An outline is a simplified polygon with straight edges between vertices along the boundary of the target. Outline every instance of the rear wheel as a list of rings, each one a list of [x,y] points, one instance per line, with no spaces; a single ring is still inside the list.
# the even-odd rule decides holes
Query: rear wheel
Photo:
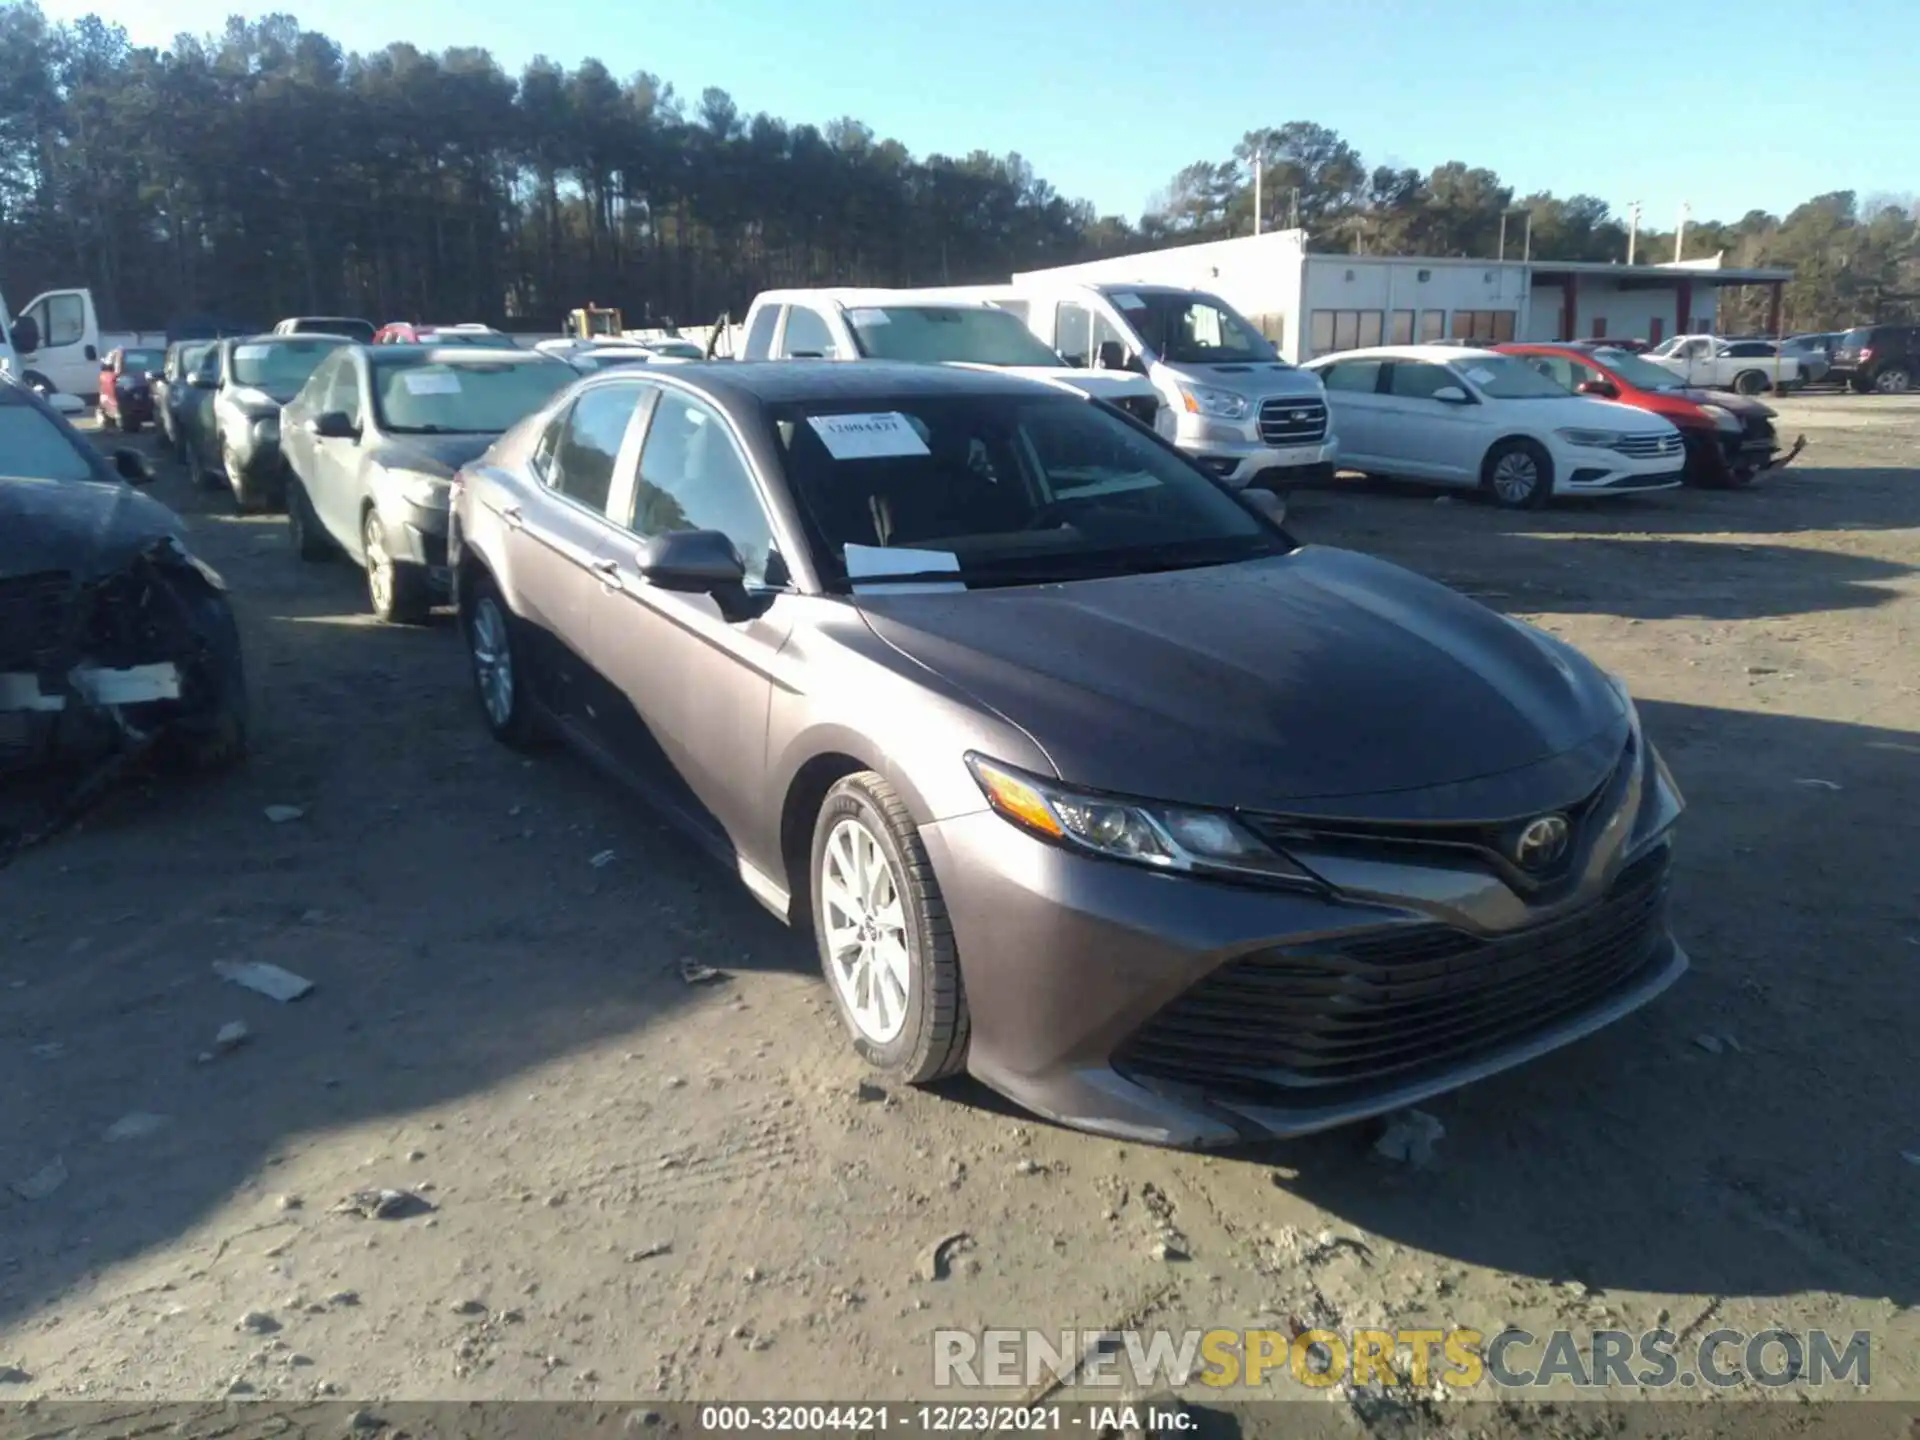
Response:
[[[828,792],[815,823],[809,875],[816,943],[833,997],[857,1051],[871,1064],[916,1085],[963,1070],[971,1029],[953,932],[931,864],[906,805],[883,777],[871,771],[845,777]]]
[[[1526,439],[1513,439],[1502,442],[1491,449],[1483,463],[1482,486],[1495,503],[1508,508],[1538,508],[1551,497],[1553,488],[1553,462],[1545,449],[1536,442]]]
[[[463,576],[462,624],[465,631],[477,696],[487,728],[499,741],[521,751],[535,749],[542,735],[538,712],[528,687],[528,672],[522,639],[523,627],[489,577],[477,571],[469,584]]]
[[[1879,394],[1901,394],[1908,393],[1912,387],[1912,374],[1906,366],[1896,364],[1886,366],[1875,375],[1872,386]]]
[[[428,618],[431,607],[429,580],[425,567],[393,557],[384,526],[377,510],[369,509],[363,521],[362,533],[364,561],[371,609],[376,617],[386,623],[422,625]]]
[[[1733,389],[1740,394],[1750,396],[1761,394],[1767,390],[1769,382],[1765,374],[1758,370],[1748,370],[1737,373],[1733,381]]]

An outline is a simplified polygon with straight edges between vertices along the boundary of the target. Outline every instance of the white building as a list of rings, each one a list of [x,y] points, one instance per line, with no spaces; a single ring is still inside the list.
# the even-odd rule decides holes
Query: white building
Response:
[[[1337,350],[1447,338],[1544,341],[1595,338],[1659,340],[1675,332],[1711,333],[1719,288],[1731,285],[1768,285],[1777,330],[1781,290],[1792,271],[1724,268],[1718,259],[1662,265],[1309,254],[1303,230],[1287,230],[1018,274],[1015,284],[1037,279],[1174,285],[1213,292],[1254,321],[1294,363]]]

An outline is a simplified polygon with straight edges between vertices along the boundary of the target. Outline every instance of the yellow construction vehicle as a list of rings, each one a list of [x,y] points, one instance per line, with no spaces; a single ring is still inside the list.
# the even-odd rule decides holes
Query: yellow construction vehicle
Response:
[[[588,306],[569,312],[566,331],[569,338],[584,340],[621,337],[624,330],[623,316],[619,309],[597,308],[590,301]]]

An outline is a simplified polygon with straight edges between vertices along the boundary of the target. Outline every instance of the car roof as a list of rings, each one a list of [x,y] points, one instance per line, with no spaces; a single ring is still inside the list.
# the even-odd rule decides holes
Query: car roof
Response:
[[[1468,346],[1428,345],[1409,345],[1383,346],[1342,351],[1314,358],[1308,365],[1317,365],[1327,362],[1357,359],[1384,360],[1412,360],[1440,364],[1449,364],[1477,356],[1498,356],[1500,352],[1494,349]]]
[[[386,344],[375,347],[362,347],[370,360],[383,364],[403,360],[431,363],[462,364],[498,363],[502,361],[548,361],[556,359],[551,352],[534,351],[511,345],[489,346],[464,345],[438,346],[429,343],[407,344]]]
[[[987,300],[930,295],[919,290],[860,287],[822,287],[813,289],[789,289],[763,292],[756,300],[763,304],[784,304],[822,302],[837,304],[843,307],[863,307],[902,306],[960,308],[993,308]]]
[[[694,363],[641,373],[658,380],[673,379],[688,382],[719,397],[771,403],[818,401],[837,402],[876,399],[934,398],[944,396],[1026,395],[1059,388],[1042,382],[994,371],[933,364],[883,361],[839,362],[823,360],[784,360],[776,361],[723,361]],[[627,371],[623,377],[631,381],[637,372]]]

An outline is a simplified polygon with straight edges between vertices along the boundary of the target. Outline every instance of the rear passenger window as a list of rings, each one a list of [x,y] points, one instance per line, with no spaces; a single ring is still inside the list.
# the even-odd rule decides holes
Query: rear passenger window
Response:
[[[773,340],[781,309],[779,305],[770,304],[763,307],[753,318],[751,327],[744,343],[742,358],[748,360],[765,360],[771,358]]]
[[[582,395],[559,426],[547,480],[554,489],[588,508],[604,514],[612,484],[616,461],[642,393],[637,386],[619,385],[593,389]]]

